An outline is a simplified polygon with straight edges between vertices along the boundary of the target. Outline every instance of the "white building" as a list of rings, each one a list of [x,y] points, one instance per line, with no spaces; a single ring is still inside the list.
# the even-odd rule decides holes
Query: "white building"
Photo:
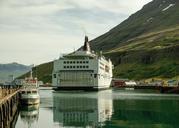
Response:
[[[127,86],[136,86],[138,84],[134,81],[126,81],[125,84]]]
[[[104,56],[101,55],[99,56],[91,52],[89,44],[88,39],[89,38],[85,37],[85,42],[83,48],[70,54],[65,55],[57,60],[54,61],[54,66],[52,78],[52,82],[53,86],[57,89],[79,89],[77,88],[87,89],[91,88],[92,89],[100,89],[109,88],[112,78],[112,63],[110,60],[106,60]]]

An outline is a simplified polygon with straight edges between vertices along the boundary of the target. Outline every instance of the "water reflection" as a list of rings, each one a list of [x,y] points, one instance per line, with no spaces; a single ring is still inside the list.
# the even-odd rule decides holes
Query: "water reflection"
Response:
[[[153,93],[150,97],[148,94],[140,94],[140,97],[139,94],[132,93],[128,95],[129,96],[125,99],[121,98],[115,99],[113,101],[114,112],[112,118],[110,122],[106,122],[105,127],[114,127],[131,128],[129,127],[136,128],[140,128],[138,127],[147,128],[178,128],[179,124],[179,108],[178,110],[179,105],[179,101],[178,96],[166,95],[157,94],[157,98]],[[118,94],[118,97],[123,96],[123,95]]]
[[[43,90],[40,92],[41,96],[41,101],[40,106],[29,108],[21,108],[19,117],[16,124],[16,128],[25,128],[29,127],[34,128],[49,128],[72,127],[97,127],[116,128],[120,127],[125,128],[179,128],[179,95],[158,94],[158,93],[151,91],[146,92],[137,90],[132,91],[116,90],[110,90],[95,92],[56,92],[54,93],[50,90]]]
[[[73,126],[78,127],[96,127],[103,126],[105,121],[110,119],[112,115],[113,106],[112,97],[112,92],[111,90],[107,90],[105,91],[101,91],[97,93],[96,92],[88,94],[84,93],[85,94],[79,93],[81,94],[71,93],[54,93],[53,98],[53,107],[54,105],[53,114],[53,118],[54,122],[59,124],[61,126],[69,127]]]
[[[39,104],[37,104],[35,105],[25,106],[21,106],[20,109],[20,117],[23,122],[27,127],[28,125],[28,128],[34,127],[33,126],[34,124],[38,122],[39,112]]]

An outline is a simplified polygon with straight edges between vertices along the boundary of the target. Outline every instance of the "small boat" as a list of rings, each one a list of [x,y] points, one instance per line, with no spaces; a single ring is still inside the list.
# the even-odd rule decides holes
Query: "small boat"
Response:
[[[24,104],[28,105],[39,104],[40,100],[39,92],[38,87],[38,82],[37,78],[33,78],[32,75],[32,70],[31,73],[30,77],[26,78],[25,79],[23,83],[22,89],[20,95],[21,103]]]

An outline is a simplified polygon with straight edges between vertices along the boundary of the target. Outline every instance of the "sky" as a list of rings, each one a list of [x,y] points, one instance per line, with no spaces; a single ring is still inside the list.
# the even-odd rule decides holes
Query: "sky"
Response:
[[[0,0],[0,63],[7,63],[16,62],[27,65],[34,64],[36,65],[47,62],[52,61],[59,58],[59,56],[65,53],[71,52],[83,45],[84,39],[84,35],[88,35],[90,41],[91,40],[103,34],[120,23],[126,19],[132,14],[141,9],[144,5],[153,0]]]

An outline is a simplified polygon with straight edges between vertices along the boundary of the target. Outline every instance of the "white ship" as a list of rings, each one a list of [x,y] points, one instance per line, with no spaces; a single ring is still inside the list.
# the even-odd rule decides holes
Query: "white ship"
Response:
[[[24,104],[29,105],[38,104],[40,102],[40,98],[38,88],[38,82],[37,78],[33,78],[32,75],[32,71],[30,77],[26,78],[25,79],[23,83],[22,89],[20,95],[21,103]]]
[[[101,55],[103,54],[97,55],[93,52],[91,52],[90,47],[87,36],[85,36],[85,40],[83,48],[72,53],[65,55],[64,55],[57,60],[54,61],[54,67],[53,71],[52,82],[54,89],[68,89],[73,90],[84,89],[82,90],[94,89],[96,90],[109,88],[111,83],[112,77],[112,67],[113,67],[112,63],[110,59],[106,60],[104,56]]]

